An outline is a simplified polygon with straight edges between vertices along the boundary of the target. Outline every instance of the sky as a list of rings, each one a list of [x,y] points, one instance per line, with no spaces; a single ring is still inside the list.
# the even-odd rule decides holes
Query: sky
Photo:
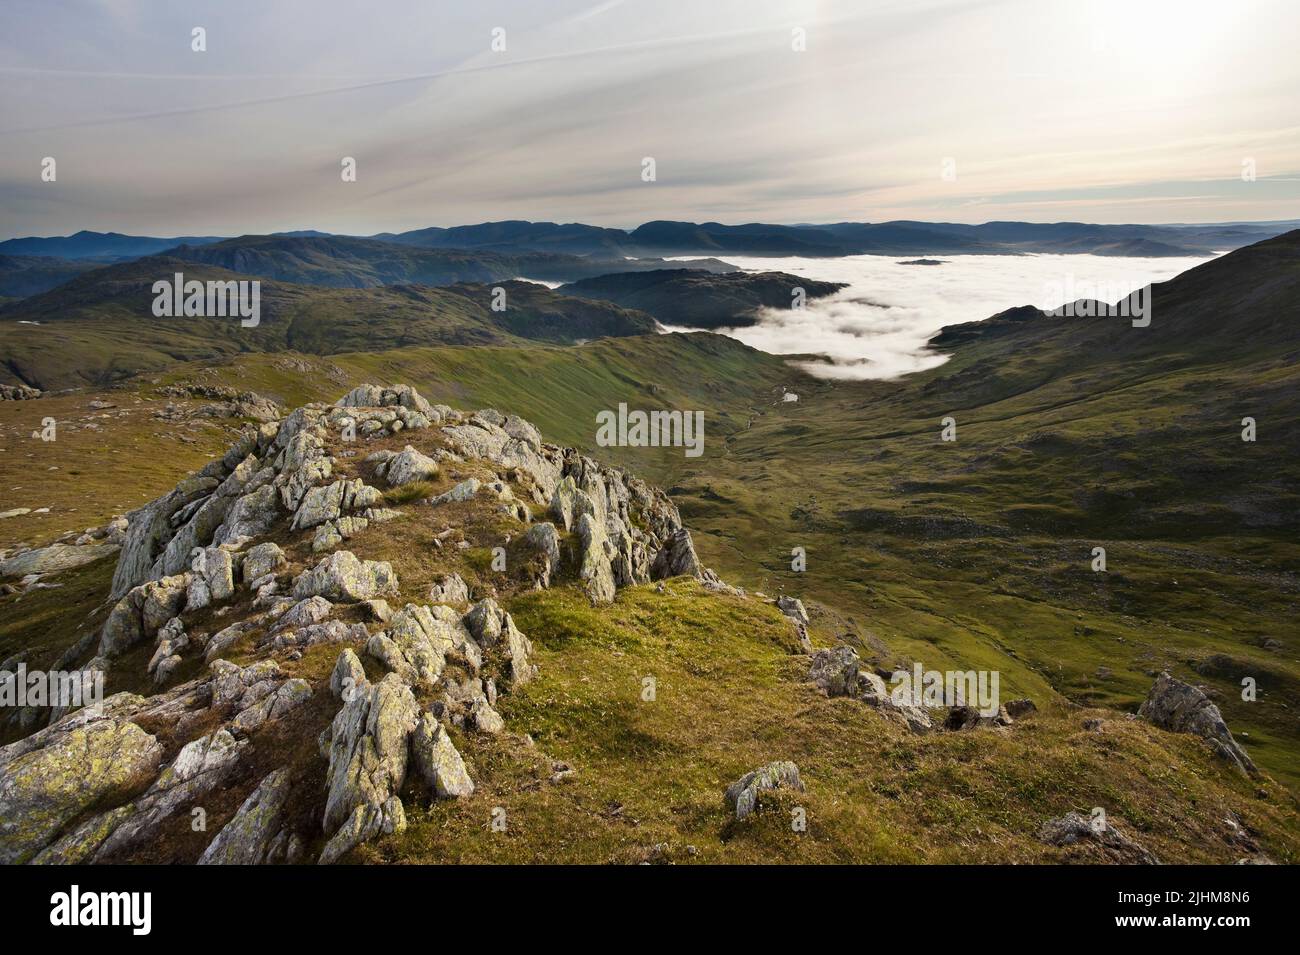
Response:
[[[155,235],[231,235],[300,229],[362,234],[505,219],[577,221],[628,229],[653,218],[727,222],[958,221],[1201,222],[1300,218],[1300,4],[1289,0],[578,0],[4,0],[0,13],[0,238],[93,230]],[[355,159],[355,182],[342,179],[343,158]],[[41,178],[47,157],[55,159],[55,181]],[[203,28],[206,49],[194,50],[194,29]],[[643,179],[646,157],[654,159],[654,181]]]

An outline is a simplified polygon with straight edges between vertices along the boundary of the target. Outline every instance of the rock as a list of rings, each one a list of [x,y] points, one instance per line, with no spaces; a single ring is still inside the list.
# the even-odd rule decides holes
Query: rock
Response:
[[[1103,724],[1103,720],[1096,718],[1090,718],[1083,720],[1082,727],[1085,731],[1099,732]]]
[[[278,573],[287,567],[287,560],[283,550],[275,543],[267,542],[250,547],[243,557],[241,575],[244,582],[250,584],[266,576]]]
[[[487,598],[472,608],[464,617],[464,622],[476,643],[485,650],[497,653],[504,651],[507,672],[512,686],[520,685],[532,679],[537,674],[537,666],[530,662],[532,644],[516,627],[510,614],[501,609],[493,599]]]
[[[433,603],[454,605],[467,604],[470,599],[469,590],[464,580],[457,573],[440,577],[431,587],[429,594],[429,601]]]
[[[777,761],[746,774],[729,786],[725,793],[727,804],[734,809],[736,821],[743,820],[756,809],[760,793],[781,788],[804,792],[805,788],[795,764],[789,761]]]
[[[242,748],[248,744],[237,741],[228,731],[222,729],[187,743],[177,755],[171,766],[164,771],[142,797],[135,801],[132,814],[118,824],[96,852],[95,858],[98,862],[157,836],[162,826],[183,806],[211,792],[227,779],[236,767]]]
[[[459,483],[446,492],[431,499],[429,504],[438,505],[467,501],[473,499],[482,484],[476,478],[470,478]]]
[[[616,591],[613,569],[611,561],[616,552],[603,527],[590,513],[584,513],[577,520],[577,533],[582,545],[582,552],[578,576],[583,582],[584,591],[593,604],[607,604],[613,601]]]
[[[473,728],[481,732],[493,735],[501,732],[505,727],[504,720],[492,707],[486,697],[480,696],[473,703],[470,715],[470,722]]]
[[[57,544],[26,551],[4,560],[0,560],[0,577],[21,577],[31,574],[51,574],[82,566],[118,552],[119,547],[111,543],[93,543],[80,546]]]
[[[1005,706],[1000,706],[996,714],[983,714],[978,707],[971,705],[958,705],[950,708],[944,724],[944,729],[950,731],[958,731],[991,726],[1008,726],[1013,722]]]
[[[228,600],[234,594],[235,566],[231,553],[219,547],[196,549],[191,562],[191,571],[185,605],[188,610],[198,610],[214,602]]]
[[[83,709],[48,728],[0,750],[0,864],[23,863],[56,839],[67,825],[92,808],[117,805],[147,787],[155,777],[163,750],[159,741],[133,723],[109,717],[94,719]]]
[[[1013,719],[1018,719],[1032,712],[1036,712],[1037,708],[1032,700],[1025,698],[1009,700],[1004,706],[1007,714]]]
[[[408,738],[416,728],[420,713],[410,689],[396,674],[389,674],[380,682],[362,687],[336,714],[329,731],[328,792],[323,822],[325,831],[335,833],[320,860],[330,863],[359,843],[382,830],[385,820],[394,821],[390,799],[396,796],[406,780],[409,750]]]
[[[858,678],[860,662],[856,650],[846,645],[841,645],[834,648],[818,650],[812,657],[808,678],[829,696],[839,696],[856,695],[858,688]]]
[[[121,655],[143,640],[156,634],[167,621],[179,615],[184,608],[190,575],[184,574],[147,582],[133,588],[117,602],[101,629],[98,654],[111,659]]]
[[[778,608],[785,615],[806,627],[811,621],[801,600],[787,596],[781,596],[776,601]]]
[[[283,830],[291,784],[289,773],[284,768],[270,772],[244,802],[235,815],[220,831],[197,861],[201,865],[259,865],[270,862],[276,840]]]
[[[1080,813],[1072,811],[1061,817],[1052,819],[1045,823],[1039,833],[1039,840],[1053,846],[1069,846],[1085,840],[1095,841],[1118,861],[1123,863],[1158,864],[1156,857],[1146,849],[1118,831],[1110,824],[1102,819],[1094,820]]]
[[[379,506],[383,500],[382,493],[358,479],[341,480],[326,486],[307,489],[291,523],[291,530],[309,529],[328,521],[335,520],[352,511]]]
[[[372,599],[361,602],[361,608],[365,613],[368,619],[377,622],[386,623],[391,617],[392,612],[390,607],[386,600],[380,599]]]
[[[432,688],[441,675],[449,653],[457,651],[475,663],[481,662],[477,647],[470,647],[471,637],[455,611],[443,606],[432,607],[409,604],[393,615],[384,633],[375,635],[367,644],[367,652],[409,684]]]
[[[537,577],[537,585],[541,588],[549,588],[553,574],[560,565],[561,555],[558,531],[552,523],[544,522],[531,526],[523,536],[524,542],[542,557],[542,568]]]
[[[311,686],[305,679],[295,678],[285,682],[274,691],[258,702],[241,710],[231,722],[231,728],[243,734],[247,734],[261,728],[264,724],[278,719],[307,702],[312,694]]]
[[[442,726],[431,714],[426,712],[420,715],[411,740],[411,751],[417,770],[429,788],[440,798],[457,798],[472,795],[474,787],[461,757]]]
[[[704,577],[704,571],[695,552],[689,531],[684,528],[678,528],[655,557],[650,572],[651,578],[656,580],[676,576]]]
[[[294,596],[299,598],[318,595],[337,601],[358,602],[397,592],[397,579],[389,562],[362,561],[349,551],[337,551],[297,578],[294,584]]]
[[[352,648],[345,648],[340,654],[330,679],[330,689],[334,696],[346,702],[367,683],[364,668]]]
[[[333,603],[321,596],[315,595],[299,601],[279,617],[272,629],[273,633],[279,631],[304,627],[327,620],[333,611]]]
[[[408,444],[403,450],[378,466],[376,470],[393,488],[417,482],[431,480],[438,475],[438,463],[418,451]]]
[[[589,495],[580,489],[572,476],[566,476],[559,481],[550,502],[550,512],[560,523],[566,532],[573,530],[579,518],[584,514],[595,514],[595,506]]]
[[[1161,728],[1174,732],[1194,734],[1207,740],[1217,754],[1250,775],[1257,775],[1258,770],[1243,748],[1236,742],[1226,725],[1219,710],[1200,689],[1175,679],[1166,672],[1161,672],[1138,712],[1138,716]]]

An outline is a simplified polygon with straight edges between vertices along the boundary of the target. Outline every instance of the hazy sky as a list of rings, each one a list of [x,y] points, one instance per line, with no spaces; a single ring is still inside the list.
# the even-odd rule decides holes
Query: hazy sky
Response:
[[[1300,218],[1300,4],[1292,0],[843,0],[192,0],[3,0],[0,17],[0,236],[66,234],[83,228],[160,235],[248,233],[307,228],[360,234],[508,218],[547,219],[630,227],[652,218],[788,222],[897,219],[1162,222]],[[340,162],[355,157],[358,181],[342,182]],[[655,158],[657,181],[642,182],[642,157]],[[40,179],[46,156],[58,163],[55,183]],[[191,50],[194,27],[206,29],[206,52]],[[491,50],[494,28],[504,29],[505,51]],[[1255,181],[1242,181],[1245,160],[1254,160]],[[956,179],[942,178],[944,159],[954,160]],[[806,50],[795,51],[795,28],[805,30]]]

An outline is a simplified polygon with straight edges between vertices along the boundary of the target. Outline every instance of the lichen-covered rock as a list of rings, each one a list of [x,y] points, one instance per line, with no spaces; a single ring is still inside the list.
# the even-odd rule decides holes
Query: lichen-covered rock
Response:
[[[755,810],[761,793],[783,788],[803,792],[805,788],[796,765],[789,761],[777,761],[745,774],[727,788],[725,795],[728,805],[734,809],[736,821],[743,820]]]
[[[101,860],[133,847],[157,835],[161,827],[183,806],[212,791],[227,779],[236,767],[242,748],[248,744],[236,740],[228,731],[222,729],[190,742],[182,748],[173,762],[158,778],[145,794],[134,802],[132,813],[118,824],[96,852],[95,859]]]
[[[220,547],[196,548],[190,566],[191,572],[185,600],[186,610],[198,610],[214,602],[228,600],[234,594],[235,580],[235,564],[231,553]]]
[[[380,462],[376,467],[376,472],[387,481],[390,486],[397,487],[417,482],[431,480],[437,476],[438,472],[437,462],[418,451],[408,444],[403,450]]]
[[[0,749],[0,864],[24,863],[60,836],[70,823],[90,808],[120,804],[148,786],[157,773],[163,749],[157,739],[130,721],[109,717],[94,719],[83,710],[36,734]]]
[[[538,588],[546,588],[550,586],[552,576],[560,565],[561,555],[558,532],[553,523],[543,522],[531,526],[524,535],[525,543],[541,556],[542,566],[536,578]]]
[[[278,573],[287,567],[287,560],[284,552],[276,543],[266,542],[249,548],[243,557],[241,575],[244,582],[249,585],[267,576]]]
[[[301,600],[279,617],[273,627],[272,632],[303,627],[321,622],[328,619],[333,610],[333,603],[318,594]]]
[[[278,769],[269,774],[243,803],[233,818],[223,827],[198,860],[199,865],[260,865],[272,861],[277,840],[283,831],[286,820],[286,809],[291,788],[291,779],[286,769]]]
[[[429,504],[438,505],[467,501],[473,499],[481,487],[481,482],[475,478],[470,478],[459,483],[446,492],[431,499]]]
[[[397,592],[397,579],[389,562],[360,560],[351,551],[337,551],[297,578],[294,584],[294,596],[300,598],[319,595],[335,601],[358,602]]]
[[[364,667],[354,651],[350,648],[345,648],[341,653],[331,674],[330,689],[335,697],[346,702],[367,682]]]
[[[1161,672],[1138,711],[1138,716],[1161,728],[1174,732],[1194,734],[1207,740],[1217,754],[1250,775],[1256,775],[1258,770],[1243,748],[1238,744],[1227,727],[1217,706],[1199,689],[1176,679],[1166,672]]]
[[[458,573],[442,576],[431,585],[429,596],[429,602],[438,604],[459,605],[468,603],[470,599],[468,586]]]
[[[856,695],[859,682],[858,678],[860,662],[856,652],[851,646],[841,645],[836,647],[817,651],[812,657],[808,678],[829,696],[841,696]]]
[[[89,543],[81,546],[58,543],[49,546],[28,550],[7,559],[0,560],[0,577],[23,577],[30,574],[51,574],[85,565],[117,552],[119,548],[111,543]]]
[[[440,798],[456,798],[473,795],[474,785],[466,769],[462,758],[442,726],[431,713],[422,713],[411,737],[411,751],[417,770],[428,786]]]
[[[101,629],[98,654],[110,659],[121,655],[145,639],[154,636],[166,623],[184,610],[190,577],[188,573],[146,582],[135,587],[118,601]]]
[[[442,674],[448,655],[454,651],[473,661],[478,661],[479,653],[477,646],[470,649],[471,637],[456,612],[445,606],[426,606],[407,604],[403,609],[393,614],[384,632],[373,636],[367,644],[367,652],[390,670],[398,674],[408,684],[432,687]]]
[[[585,512],[577,519],[577,533],[582,547],[578,578],[583,581],[584,591],[593,604],[606,604],[612,602],[616,592],[616,586],[612,561],[618,552],[609,539],[602,524],[591,514]]]
[[[485,598],[465,615],[464,622],[475,642],[486,651],[503,655],[507,674],[512,686],[524,684],[537,674],[537,666],[531,663],[532,644],[518,629],[509,613],[505,611],[491,598]]]
[[[358,478],[350,480],[340,480],[326,486],[308,488],[290,523],[293,530],[309,529],[328,521],[334,521],[351,512],[378,506],[383,502],[382,493]]]
[[[419,709],[409,687],[395,674],[390,673],[383,680],[360,689],[337,713],[329,729],[329,768],[327,774],[328,793],[323,821],[325,832],[336,833],[322,857],[322,862],[333,861],[361,841],[379,831],[386,803],[399,792],[406,779],[409,754],[409,738],[418,721]]]

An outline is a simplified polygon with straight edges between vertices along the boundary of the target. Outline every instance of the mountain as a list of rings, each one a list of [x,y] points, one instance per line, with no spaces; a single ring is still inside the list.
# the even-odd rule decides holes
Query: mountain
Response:
[[[42,256],[8,255],[0,254],[0,297],[11,298],[21,298],[47,291],[88,270],[98,267],[99,263]]]
[[[709,329],[746,326],[756,323],[755,312],[761,308],[792,308],[794,289],[802,289],[807,300],[830,295],[846,286],[838,283],[818,281],[778,272],[713,274],[685,269],[664,269],[633,273],[621,273],[580,280],[561,287],[563,294],[582,298],[607,300],[648,313],[664,324]]]
[[[182,244],[197,245],[220,241],[218,237],[188,237],[166,238],[131,236],[118,233],[101,233],[83,230],[71,236],[46,238],[32,237],[0,241],[0,254],[55,257],[67,259],[93,259],[101,261],[114,261],[158,253]]]
[[[246,236],[199,246],[183,246],[167,251],[169,256],[245,274],[301,284],[357,288],[402,284],[441,286],[462,282],[495,282],[524,277],[544,281],[567,281],[617,270],[647,269],[662,266],[661,260],[600,259],[554,252],[526,252],[508,253],[466,248],[422,248],[395,244],[391,241],[330,236]],[[735,268],[715,259],[691,262],[690,266],[712,271],[729,270]]]
[[[113,381],[182,361],[228,358],[243,351],[333,353],[434,344],[502,344],[526,339],[561,344],[607,336],[647,334],[657,327],[651,316],[606,302],[567,298],[534,283],[505,281],[493,286],[462,283],[445,289],[408,285],[356,289],[261,281],[259,326],[246,328],[233,318],[154,317],[152,284],[180,272],[187,281],[238,281],[248,276],[175,258],[149,257],[88,272],[50,291],[0,307],[0,374],[7,380],[49,389]],[[505,311],[491,309],[495,286],[506,290]]]
[[[546,251],[588,255],[621,256],[627,243],[627,233],[621,230],[597,227],[576,223],[565,224],[510,220],[445,228],[434,227],[400,233],[382,233],[371,237],[380,240],[425,248],[488,249],[502,251]]]

